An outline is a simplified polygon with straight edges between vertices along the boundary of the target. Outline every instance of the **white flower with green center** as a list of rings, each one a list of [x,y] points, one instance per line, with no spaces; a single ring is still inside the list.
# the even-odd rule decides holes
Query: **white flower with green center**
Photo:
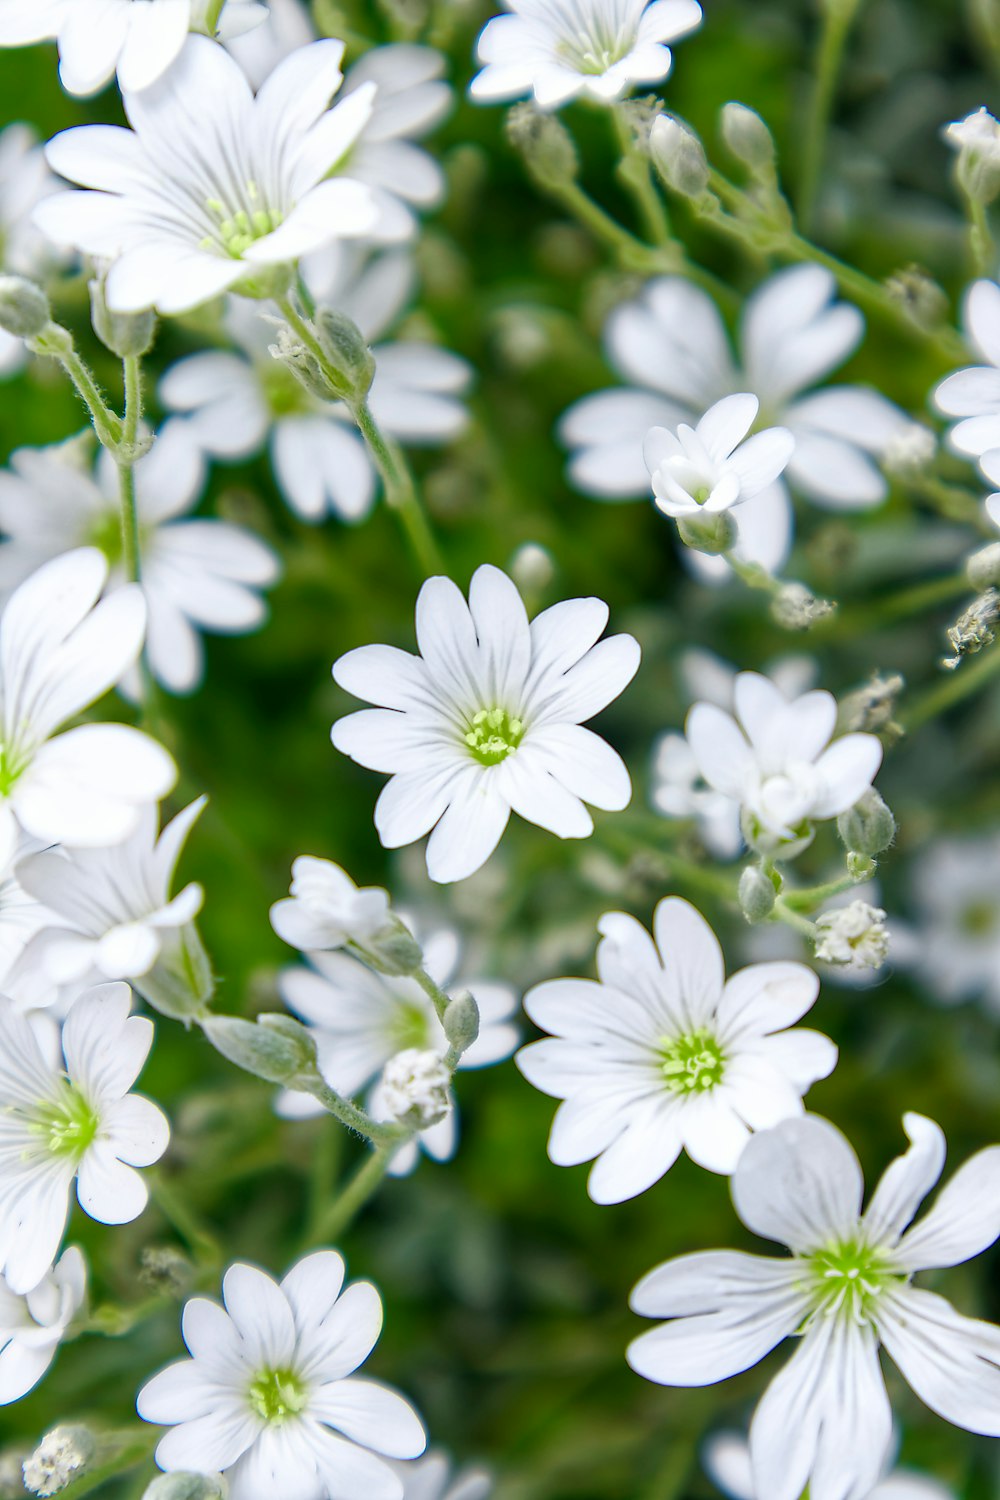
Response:
[[[703,14],[696,0],[535,0],[505,0],[510,14],[492,18],[479,37],[476,56],[485,66],[471,83],[470,94],[476,102],[494,103],[530,94],[540,109],[555,109],[581,95],[611,104],[636,85],[658,84],[668,75],[673,61],[668,43],[688,34],[699,25]]]
[[[382,1324],[382,1305],[376,1289],[365,1281],[344,1287],[345,1266],[339,1254],[323,1249],[298,1262],[279,1283],[258,1268],[238,1263],[228,1269],[223,1280],[223,1307],[204,1297],[187,1301],[181,1327],[191,1358],[175,1363],[148,1382],[139,1393],[136,1406],[143,1420],[172,1427],[155,1449],[157,1463],[166,1471],[223,1472],[230,1500],[400,1500],[405,1489],[388,1459],[413,1459],[425,1450],[425,1432],[413,1408],[396,1392],[378,1382],[354,1376],[377,1342]]]
[[[154,1103],[128,1092],[145,1063],[153,1038],[153,1022],[129,1015],[130,993],[126,984],[110,984],[91,989],[75,1003],[60,1032],[44,1014],[29,1020],[8,1000],[0,1000],[0,1265],[13,1292],[26,1293],[36,1286],[51,1265],[64,1232],[74,1180],[80,1205],[94,1219],[110,1224],[130,1222],[143,1211],[148,1191],[136,1167],[152,1165],[166,1150],[169,1134],[168,1121]]]
[[[86,1290],[86,1264],[80,1250],[75,1246],[68,1249],[36,1285],[23,1294],[14,1293],[5,1278],[0,1277],[0,1406],[18,1400],[36,1385],[47,1371],[70,1323],[83,1303]]]
[[[332,109],[328,106],[341,81],[342,42],[318,41],[287,56],[254,96],[236,60],[211,40],[190,37],[175,65],[157,83],[139,93],[126,92],[123,101],[132,130],[104,125],[82,126],[60,133],[46,151],[53,169],[88,190],[56,194],[39,205],[34,218],[52,241],[110,261],[105,293],[111,311],[128,312],[155,307],[165,314],[187,311],[231,288],[252,296],[273,295],[288,287],[298,259],[336,239],[376,232],[380,212],[370,188],[336,171],[371,113],[374,88],[360,88]]]
[[[862,1168],[848,1142],[832,1124],[813,1116],[785,1121],[749,1141],[731,1181],[734,1205],[745,1226],[762,1237],[787,1244],[793,1254],[785,1261],[725,1250],[691,1254],[664,1263],[638,1283],[630,1305],[643,1316],[668,1320],[630,1344],[628,1361],[640,1375],[667,1386],[707,1386],[749,1369],[789,1336],[801,1341],[790,1362],[768,1387],[752,1419],[750,1442],[754,1493],[769,1500],[798,1500],[807,1487],[811,1500],[864,1500],[880,1480],[892,1446],[892,1415],[878,1357],[880,1344],[921,1400],[940,1416],[971,1432],[1000,1437],[1000,1327],[958,1314],[944,1298],[911,1285],[915,1272],[960,1264],[983,1251],[1000,1236],[1000,1145],[979,1152],[958,1171],[921,1222],[908,1228],[921,1202],[940,1177],[945,1155],[944,1135],[935,1123],[911,1112],[902,1120],[911,1148],[886,1169],[864,1213]]]
[[[776,480],[788,464],[794,449],[794,438],[787,428],[775,427],[747,436],[759,412],[757,396],[744,392],[722,398],[707,410],[694,427],[681,422],[675,430],[654,426],[647,435],[643,449],[658,510],[675,519],[723,512],[758,495]]]
[[[596,1158],[587,1185],[597,1203],[617,1203],[645,1191],[671,1167],[683,1148],[698,1165],[719,1173],[732,1173],[752,1132],[802,1112],[801,1095],[835,1066],[838,1050],[825,1035],[794,1026],[816,1000],[820,982],[809,968],[794,962],[755,963],[726,979],[720,945],[704,918],[687,901],[671,896],[657,904],[653,938],[633,916],[612,912],[599,919],[598,980],[563,978],[538,985],[525,996],[525,1011],[550,1037],[521,1049],[515,1061],[534,1086],[563,1101],[556,1113],[549,1140],[549,1157],[558,1165],[575,1165]]]
[[[703,1460],[705,1469],[715,1484],[734,1500],[763,1500],[754,1487],[749,1445],[745,1437],[736,1432],[722,1432],[712,1436],[705,1446]],[[870,1493],[867,1500],[955,1500],[954,1492],[935,1480],[908,1468],[898,1468],[882,1479]]]
[[[422,586],[416,608],[417,657],[389,645],[359,647],[339,659],[332,671],[341,688],[380,706],[350,715],[333,725],[333,745],[363,766],[392,774],[375,807],[375,824],[384,847],[393,848],[414,842],[433,828],[427,847],[427,869],[433,881],[464,880],[490,858],[513,812],[563,838],[587,837],[594,829],[586,804],[619,811],[630,801],[631,783],[624,763],[605,741],[581,726],[622,692],[639,667],[639,645],[630,635],[598,641],[608,619],[608,607],[596,598],[569,600],[550,607],[530,622],[517,588],[501,570],[485,564],[472,577],[468,604],[452,580],[436,576]]]

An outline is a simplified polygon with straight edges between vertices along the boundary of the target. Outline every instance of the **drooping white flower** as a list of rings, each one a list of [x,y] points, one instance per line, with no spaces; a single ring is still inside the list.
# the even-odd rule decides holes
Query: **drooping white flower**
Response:
[[[749,1444],[740,1433],[724,1432],[713,1436],[705,1446],[704,1467],[715,1484],[734,1500],[760,1500],[754,1486]],[[899,1468],[881,1480],[869,1494],[868,1500],[955,1500],[953,1492],[934,1480],[913,1470]]]
[[[389,919],[389,897],[385,889],[372,887],[359,888],[341,867],[329,860],[302,855],[293,862],[290,895],[271,907],[271,921],[275,931],[286,942],[303,951],[333,950],[352,944],[363,946],[384,929]]]
[[[976,281],[966,293],[963,308],[966,339],[984,362],[946,376],[934,393],[934,404],[946,417],[961,417],[948,432],[948,441],[956,451],[981,460],[995,449],[1000,449],[1000,288],[995,281]]]
[[[404,1489],[403,1500],[488,1500],[493,1488],[491,1476],[482,1469],[468,1469],[453,1475],[450,1461],[444,1452],[434,1449],[415,1461],[405,1462],[394,1462],[391,1466],[402,1482]]]
[[[468,605],[454,582],[444,577],[431,578],[421,588],[416,607],[417,657],[389,646],[365,646],[349,652],[334,665],[334,678],[343,689],[380,706],[339,719],[331,731],[334,745],[362,765],[391,774],[375,808],[375,822],[382,844],[390,849],[411,843],[433,829],[427,848],[427,868],[433,881],[448,882],[467,878],[491,856],[513,812],[563,838],[588,836],[594,827],[584,802],[612,811],[626,807],[632,792],[625,764],[606,742],[580,726],[621,693],[639,667],[639,646],[631,636],[621,635],[597,643],[609,616],[607,605],[595,598],[566,601],[543,611],[530,625],[520,595],[508,577],[495,567],[483,564],[472,577]]]
[[[855,899],[847,904],[824,911],[816,920],[815,957],[820,961],[862,972],[880,968],[889,955],[890,937],[885,925],[886,911],[860,899]]]
[[[703,12],[694,0],[536,0],[504,0],[510,13],[492,18],[477,42],[477,58],[484,66],[469,86],[471,97],[479,103],[499,102],[531,94],[539,109],[555,109],[581,95],[608,104],[637,85],[659,84],[671,70],[672,55],[668,44],[688,34],[699,25]]]
[[[705,782],[740,803],[747,841],[787,858],[802,850],[813,836],[813,821],[833,818],[852,807],[871,784],[881,762],[882,745],[875,735],[854,732],[832,741],[838,712],[835,698],[825,690],[814,690],[790,700],[773,681],[756,672],[739,673],[734,688],[735,717],[711,703],[695,703],[686,720],[686,736]]]
[[[136,1405],[143,1420],[172,1427],[156,1447],[156,1461],[165,1470],[220,1471],[227,1477],[229,1500],[349,1500],[403,1500],[403,1484],[383,1458],[414,1458],[423,1451],[426,1439],[419,1418],[402,1396],[379,1382],[354,1376],[377,1342],[382,1323],[382,1305],[375,1287],[362,1281],[344,1288],[345,1265],[339,1254],[323,1249],[299,1261],[279,1283],[257,1268],[237,1262],[223,1276],[223,1307],[201,1296],[186,1302],[181,1329],[191,1357],[168,1367],[142,1387]]]
[[[143,1067],[153,1039],[153,1022],[129,1015],[130,995],[126,984],[110,984],[91,989],[74,1004],[62,1028],[60,1045],[58,1028],[43,1015],[34,1024],[8,1000],[0,998],[0,1264],[12,1291],[24,1294],[36,1286],[54,1260],[66,1223],[74,1179],[80,1206],[94,1219],[110,1224],[130,1222],[143,1211],[148,1191],[136,1167],[152,1165],[166,1150],[170,1129],[162,1112],[148,1100],[128,1092]]]
[[[134,466],[142,588],[147,604],[146,654],[153,676],[173,693],[191,693],[204,676],[204,655],[200,633],[238,634],[261,626],[267,614],[259,591],[277,581],[280,563],[272,550],[246,529],[217,519],[189,518],[204,488],[204,466],[198,451],[177,422],[167,422],[150,451]],[[117,470],[103,449],[93,471],[82,465],[78,452],[60,446],[15,451],[8,470],[0,472],[0,528],[7,538],[0,545],[0,587],[10,588],[51,557],[85,544],[100,547],[110,567],[108,586],[112,591],[125,581]],[[131,671],[123,684],[134,697],[139,685]]]
[[[143,637],[146,612],[140,588],[129,584],[97,603],[108,574],[106,560],[96,548],[80,548],[44,565],[13,592],[0,617],[0,862],[7,864],[21,830],[48,842],[64,842],[86,847],[101,847],[126,837],[137,825],[142,808],[167,794],[177,778],[175,765],[165,750],[142,732],[119,724],[87,723],[57,734],[59,727],[103,694],[136,659]]]
[[[731,1174],[752,1132],[802,1112],[802,1094],[834,1068],[838,1050],[825,1035],[793,1027],[815,1002],[820,984],[812,970],[794,962],[751,965],[726,980],[721,949],[711,928],[689,902],[671,896],[659,902],[654,917],[654,939],[635,919],[623,913],[608,913],[599,921],[598,980],[560,979],[538,985],[524,998],[526,1012],[550,1037],[520,1050],[517,1065],[533,1085],[563,1101],[553,1121],[548,1154],[557,1165],[574,1165],[596,1158],[588,1182],[589,1195],[599,1203],[617,1203],[645,1191],[671,1167],[682,1150],[707,1170]]]
[[[334,239],[379,233],[380,208],[370,188],[335,170],[370,115],[374,89],[361,88],[331,109],[329,103],[341,81],[342,42],[324,39],[286,57],[254,96],[237,62],[211,40],[195,36],[188,39],[176,63],[152,87],[123,95],[131,130],[104,125],[82,126],[62,132],[49,143],[47,154],[53,168],[88,191],[61,193],[45,200],[35,212],[36,222],[56,244],[70,246],[111,262],[104,291],[109,308],[120,313],[155,307],[165,314],[184,312],[230,289],[263,296],[288,285],[294,263]],[[389,237],[399,233],[400,225],[388,225]]]
[[[752,1367],[787,1337],[798,1335],[800,1344],[785,1369],[771,1382],[753,1417],[750,1439],[754,1492],[771,1500],[798,1500],[807,1485],[816,1500],[863,1500],[879,1482],[892,1444],[891,1412],[878,1357],[880,1344],[922,1401],[941,1416],[968,1431],[1000,1436],[1000,1328],[958,1314],[944,1298],[911,1285],[915,1272],[962,1263],[989,1247],[1000,1234],[1000,1146],[980,1151],[958,1171],[919,1224],[906,1228],[943,1169],[946,1142],[937,1124],[911,1112],[903,1120],[911,1148],[888,1167],[862,1215],[862,1170],[849,1144],[834,1126],[814,1116],[784,1122],[750,1139],[731,1181],[738,1216],[754,1234],[787,1244],[793,1255],[785,1260],[725,1251],[695,1253],[667,1262],[648,1274],[633,1291],[631,1305],[640,1315],[669,1320],[632,1342],[628,1361],[640,1375],[668,1386],[707,1386]]]
[[[22,122],[15,122],[0,131],[0,264],[4,270],[39,281],[57,268],[64,257],[59,256],[34,224],[32,218],[35,207],[42,199],[59,190],[62,185],[48,167],[43,149],[32,127]],[[0,378],[14,374],[22,368],[27,358],[23,340],[0,328]]]
[[[913,920],[906,923],[894,919],[891,927],[894,960],[913,972],[936,1001],[949,1005],[980,997],[991,1011],[1000,1012],[1000,837],[993,835],[942,839],[932,842],[914,863],[912,875]]]
[[[104,87],[116,73],[121,90],[140,91],[155,82],[178,57],[190,29],[203,25],[206,0],[0,0],[0,47],[18,47],[52,39],[59,40],[60,82],[73,95],[91,95]],[[231,35],[261,22],[266,15],[266,5],[255,0],[227,0],[219,22],[221,33]]]
[[[86,1289],[86,1263],[79,1249],[71,1246],[27,1293],[14,1293],[5,1278],[0,1277],[0,1405],[6,1405],[21,1398],[40,1381],[48,1369],[71,1321],[83,1303]]]
[[[757,397],[744,393],[727,396],[709,408],[693,427],[681,422],[675,432],[663,427],[653,427],[644,440],[643,456],[650,473],[656,506],[662,513],[676,519],[721,512],[750,499],[772,484],[786,467],[794,448],[794,438],[786,428],[770,428],[747,436],[759,413]]]

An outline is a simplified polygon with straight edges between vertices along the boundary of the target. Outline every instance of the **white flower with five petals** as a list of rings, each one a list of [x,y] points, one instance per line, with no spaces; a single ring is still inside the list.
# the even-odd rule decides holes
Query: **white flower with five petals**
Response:
[[[753,394],[743,393],[723,398],[708,409],[693,428],[684,422],[673,431],[658,426],[651,429],[644,441],[643,456],[650,473],[656,506],[662,513],[676,519],[722,512],[750,499],[772,484],[786,467],[794,449],[794,438],[786,428],[770,428],[747,437],[759,411],[759,402]]]
[[[71,1246],[33,1288],[22,1294],[15,1293],[4,1278],[0,1276],[0,1406],[18,1400],[36,1385],[47,1371],[70,1323],[82,1305],[86,1290],[86,1263],[79,1249]]]

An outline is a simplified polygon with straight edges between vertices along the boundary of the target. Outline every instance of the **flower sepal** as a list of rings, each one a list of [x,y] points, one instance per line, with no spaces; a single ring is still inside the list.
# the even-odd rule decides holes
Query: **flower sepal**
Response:
[[[149,972],[133,979],[133,986],[149,1005],[163,1015],[188,1025],[206,1015],[215,991],[215,982],[209,957],[196,926],[192,921],[183,927],[164,932],[159,957]]]

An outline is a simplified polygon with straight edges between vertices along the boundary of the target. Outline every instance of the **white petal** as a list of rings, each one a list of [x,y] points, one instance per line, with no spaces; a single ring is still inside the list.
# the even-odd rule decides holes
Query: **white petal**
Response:
[[[917,1395],[936,1413],[965,1430],[995,1437],[1000,1435],[1000,1333],[994,1325],[959,1315],[944,1298],[907,1286],[880,1301],[878,1327],[885,1348]]]
[[[903,1126],[911,1145],[907,1152],[890,1164],[879,1181],[863,1218],[865,1229],[873,1244],[893,1245],[911,1221],[923,1199],[939,1179],[945,1160],[945,1137],[939,1126],[925,1117],[911,1112],[903,1116]],[[998,1214],[996,1232],[980,1248],[985,1248],[1000,1232],[1000,1214]],[[940,1265],[950,1263],[934,1260],[926,1264]]]
[[[979,1151],[958,1170],[940,1194],[930,1212],[902,1238],[893,1258],[909,1272],[958,1264],[980,1253],[994,1243],[1000,1234],[1000,1145]],[[939,1149],[939,1158],[943,1161],[943,1137]],[[923,1190],[928,1191],[936,1175]],[[922,1118],[907,1116],[906,1121]],[[932,1122],[921,1122],[925,1129]]]
[[[355,1378],[341,1380],[320,1387],[310,1398],[310,1411],[323,1421],[363,1446],[395,1458],[415,1458],[425,1450],[426,1436],[421,1422],[408,1402],[396,1392],[375,1381]]]
[[[847,1239],[857,1228],[863,1190],[861,1169],[850,1145],[836,1127],[814,1115],[787,1121],[753,1136],[745,1149],[731,1183],[734,1206],[746,1226],[763,1237],[786,1244],[795,1251],[810,1252],[833,1240]]]

